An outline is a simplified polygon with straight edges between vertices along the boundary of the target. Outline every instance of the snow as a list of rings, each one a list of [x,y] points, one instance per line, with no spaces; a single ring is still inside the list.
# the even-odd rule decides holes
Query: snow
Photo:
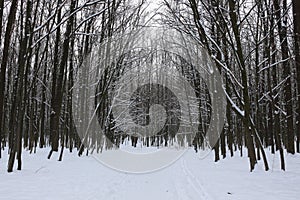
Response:
[[[300,195],[299,185],[300,183],[300,155],[285,155],[286,161],[287,171],[284,172],[279,169],[279,154],[273,155],[267,153],[270,162],[271,170],[266,173],[263,169],[263,163],[260,161],[254,172],[249,172],[248,160],[247,157],[239,157],[238,152],[233,158],[229,157],[216,163],[213,160],[214,156],[212,152],[202,160],[191,148],[178,160],[172,165],[156,172],[143,174],[132,174],[119,172],[111,169],[101,164],[92,156],[84,156],[79,158],[76,153],[69,153],[66,149],[62,162],[57,161],[59,154],[55,152],[50,160],[46,159],[49,149],[38,149],[36,154],[30,154],[25,151],[23,155],[23,168],[21,172],[16,170],[12,173],[6,173],[6,167],[8,156],[4,154],[4,158],[0,159],[0,198],[4,200],[30,200],[34,199],[51,200],[80,200],[84,199],[91,200],[129,199],[131,200],[140,199],[159,200],[163,199],[182,200],[204,199],[209,200],[223,200],[227,199],[234,200],[254,200],[283,200],[296,200]]]
[[[241,116],[245,116],[245,111],[241,110],[233,101],[229,95],[227,93],[225,88],[223,86],[223,89],[227,98],[229,101],[233,109],[234,108]]]

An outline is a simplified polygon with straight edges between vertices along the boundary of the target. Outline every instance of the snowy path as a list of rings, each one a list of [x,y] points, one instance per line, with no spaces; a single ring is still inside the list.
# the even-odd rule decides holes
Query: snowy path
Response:
[[[37,155],[31,155],[24,151],[24,167],[21,172],[17,171],[10,174],[6,173],[6,167],[7,157],[0,159],[0,200],[30,200],[34,199],[51,200],[109,200],[114,199],[119,200],[134,199],[145,200],[191,200],[195,199],[200,200],[234,200],[238,199],[242,200],[253,199],[257,200],[261,199],[266,200],[296,200],[300,195],[300,155],[293,156],[287,155],[287,172],[281,172],[278,167],[279,161],[277,156],[269,155],[271,163],[275,168],[269,172],[264,172],[261,163],[255,172],[249,174],[248,167],[248,159],[236,157],[223,160],[217,163],[213,163],[213,154],[202,160],[197,158],[197,154],[190,150],[180,159],[172,165],[156,172],[145,174],[131,174],[118,172],[106,167],[102,165],[92,157],[86,157],[78,158],[75,153],[71,154],[66,151],[64,157],[63,162],[56,161],[58,154],[54,154],[51,160],[46,159],[48,151],[39,149]]]

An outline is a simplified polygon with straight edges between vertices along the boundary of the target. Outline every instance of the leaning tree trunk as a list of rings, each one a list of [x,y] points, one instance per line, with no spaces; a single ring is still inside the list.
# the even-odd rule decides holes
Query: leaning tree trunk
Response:
[[[2,20],[3,16],[4,2],[5,1],[1,0],[0,3],[0,29],[2,32]],[[1,132],[2,128],[1,127],[5,127],[2,125],[2,121],[3,117],[2,118],[3,112],[0,112],[1,113],[0,115],[1,115],[0,119],[0,157],[1,159],[1,154],[2,148],[1,150],[2,140],[2,130]],[[2,35],[0,32],[0,46],[2,46],[1,41],[2,43]]]

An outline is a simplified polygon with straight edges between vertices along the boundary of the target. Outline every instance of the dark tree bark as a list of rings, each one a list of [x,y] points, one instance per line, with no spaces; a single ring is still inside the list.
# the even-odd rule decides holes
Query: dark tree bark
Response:
[[[286,117],[287,123],[286,127],[287,135],[287,152],[290,153],[294,154],[295,153],[294,138],[293,117],[292,93],[291,86],[291,76],[290,61],[288,60],[289,56],[288,52],[289,52],[287,37],[287,17],[285,13],[287,9],[287,1],[283,0],[282,7],[283,9],[280,8],[280,5],[278,0],[274,0],[275,15],[276,17],[279,34],[279,37],[281,45],[281,54],[283,62],[282,64],[283,68],[283,79],[287,79],[286,80],[284,87],[284,95],[286,107]],[[281,12],[282,9],[282,14]]]
[[[0,159],[2,155],[2,126],[4,129],[4,123],[2,122],[3,116],[1,116],[0,119],[0,124],[1,122],[0,127]],[[4,4],[4,0],[1,0],[0,3],[0,31],[2,31],[2,22],[3,14]],[[2,45],[2,33],[0,33],[0,45]],[[0,115],[3,115],[3,112],[0,112]],[[2,98],[1,96],[0,98]],[[1,103],[0,105],[1,107]]]
[[[294,33],[294,45],[295,59],[295,63],[297,75],[297,83],[298,91],[297,93],[298,99],[296,123],[297,143],[297,147],[296,145],[297,151],[299,154],[300,152],[300,4],[299,0],[294,0],[292,1],[293,5],[293,13]]]
[[[229,7],[230,11],[229,14],[236,44],[237,53],[237,61],[239,62],[243,87],[244,112],[244,116],[243,121],[245,129],[246,141],[246,145],[248,149],[248,154],[250,161],[250,170],[251,172],[254,168],[256,163],[257,163],[254,146],[254,138],[251,132],[250,126],[251,122],[250,115],[250,100],[248,88],[248,77],[246,69],[242,46],[240,36],[238,25],[238,21],[236,10],[237,10],[237,6],[235,1],[233,0],[229,0]]]
[[[56,31],[56,35],[54,51],[54,56],[52,72],[52,82],[51,99],[50,128],[50,138],[51,148],[52,148],[49,154],[48,158],[50,158],[52,154],[52,151],[58,151],[58,144],[59,118],[58,114],[54,111],[57,110],[57,103],[59,102],[55,102],[56,95],[57,91],[57,81],[58,79],[57,74],[59,62],[59,55],[60,53],[59,46],[61,30],[60,26],[59,26]],[[57,22],[60,22],[61,18],[61,9],[58,9],[57,14]],[[57,1],[57,8],[58,6],[59,8],[61,0]]]
[[[76,4],[76,1],[72,1],[70,5],[69,14],[71,15],[68,21],[65,34],[64,35],[64,39],[61,52],[61,56],[58,71],[57,77],[53,75],[53,82],[55,78],[55,88],[56,89],[52,90],[52,98],[51,105],[52,111],[50,121],[50,127],[52,138],[51,150],[54,151],[58,151],[59,137],[59,122],[61,111],[63,95],[63,90],[64,92],[63,85],[65,69],[67,64],[69,51],[69,43],[71,35],[73,23],[74,21],[74,14],[72,14]]]
[[[17,119],[16,123],[11,123],[17,128],[12,132],[14,140],[13,146],[10,153],[8,164],[8,172],[12,172],[15,158],[15,154],[17,153],[18,167],[16,169],[21,170],[22,163],[21,159],[22,147],[22,138],[23,122],[25,107],[23,99],[24,91],[24,73],[26,64],[28,48],[29,37],[30,33],[31,21],[32,3],[31,0],[28,0],[26,4],[26,8],[25,29],[24,34],[20,44],[20,49],[18,57],[18,71],[15,83],[17,90],[17,94],[13,100],[16,107],[15,114],[16,112],[16,119]]]
[[[5,123],[3,123],[3,118],[4,112],[3,114],[4,104],[4,93],[6,78],[6,69],[9,57],[9,52],[10,42],[12,34],[13,26],[15,22],[16,10],[17,10],[18,2],[17,0],[12,0],[11,5],[9,13],[8,20],[5,33],[4,41],[4,45],[3,49],[1,67],[0,76],[0,143],[2,142],[1,137],[3,134],[2,132],[4,127],[1,126]],[[1,12],[3,12],[3,10],[1,7]],[[4,2],[3,0],[1,4],[5,3]],[[2,25],[2,21],[1,19],[1,23]],[[1,17],[2,19],[2,14]]]

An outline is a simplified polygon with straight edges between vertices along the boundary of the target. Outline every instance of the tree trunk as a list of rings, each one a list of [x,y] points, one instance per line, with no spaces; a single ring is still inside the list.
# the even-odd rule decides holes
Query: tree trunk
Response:
[[[286,107],[287,132],[287,152],[290,153],[294,154],[295,152],[294,139],[293,118],[292,92],[291,89],[291,77],[290,61],[286,60],[289,58],[288,52],[289,52],[287,37],[287,18],[286,14],[281,15],[281,9],[278,0],[274,0],[275,15],[276,17],[279,34],[279,37],[281,45],[281,52],[282,60],[284,60],[282,64],[283,68],[283,79],[286,79],[286,82],[284,86],[284,95]],[[283,6],[282,13],[285,13],[287,9],[287,1],[283,0]]]
[[[10,43],[13,27],[15,20],[16,12],[18,4],[18,0],[13,0],[11,4],[10,10],[9,13],[8,20],[5,33],[4,41],[4,45],[3,49],[1,66],[0,77],[0,143],[2,142],[1,139],[2,134],[3,130],[4,127],[1,126],[5,123],[3,123],[3,118],[4,112],[3,114],[4,104],[4,93],[6,78],[6,69],[8,61],[9,55],[9,48],[11,44]],[[3,5],[2,5],[1,12],[3,12]],[[2,13],[1,15],[1,25],[2,23]],[[4,1],[1,1],[1,4],[5,4],[4,3]],[[1,143],[0,145],[0,150],[1,148]]]
[[[56,107],[58,102],[55,102],[56,95],[57,91],[57,82],[58,78],[57,77],[57,73],[59,62],[59,48],[60,36],[61,32],[60,30],[60,26],[59,26],[56,31],[56,36],[54,50],[54,57],[52,75],[52,81],[51,100],[50,127],[50,134],[51,152],[50,152],[48,157],[50,158],[52,154],[52,151],[58,151],[58,135],[59,123],[59,116],[56,115],[59,114],[54,111],[58,109]],[[59,9],[57,15],[57,21],[58,23],[61,19],[61,9]],[[57,5],[59,8],[61,0],[57,1]]]
[[[15,158],[15,153],[17,153],[18,166],[17,169],[21,171],[22,161],[21,163],[22,141],[23,122],[25,107],[23,99],[24,83],[24,74],[26,63],[27,57],[27,48],[29,40],[30,29],[31,23],[31,18],[32,4],[31,0],[28,0],[26,6],[26,10],[25,29],[23,37],[23,39],[21,40],[19,56],[18,57],[18,66],[17,81],[15,82],[17,90],[16,98],[14,99],[16,107],[15,111],[17,116],[17,122],[15,125],[17,126],[15,130],[13,130],[13,134],[16,138],[16,140],[13,145],[13,147],[11,150],[8,163],[8,172],[12,172]]]
[[[236,8],[237,6],[235,1],[233,0],[229,0],[229,3],[230,13],[229,13],[235,40],[236,40],[237,57],[237,61],[239,62],[242,81],[243,87],[244,112],[244,116],[243,121],[245,129],[246,141],[246,145],[248,149],[248,154],[250,161],[250,170],[251,172],[254,168],[257,161],[256,158],[254,146],[254,138],[251,132],[250,125],[250,101],[248,89],[248,80],[246,68],[244,60],[243,51],[240,36],[239,30],[237,22],[237,17]]]
[[[64,39],[62,49],[62,55],[60,60],[58,72],[57,77],[53,77],[54,79],[57,78],[56,80],[55,87],[54,96],[52,96],[51,106],[52,110],[50,121],[50,127],[52,135],[52,150],[54,151],[58,151],[59,131],[59,122],[61,111],[63,95],[63,90],[64,92],[63,86],[64,76],[65,70],[67,63],[69,51],[69,44],[72,28],[74,21],[74,15],[71,15],[69,19],[67,24],[66,31],[64,35]],[[72,1],[70,5],[70,8],[69,13],[72,14],[76,4],[76,1]]]
[[[295,63],[297,75],[297,85],[298,91],[297,93],[298,99],[296,124],[297,142],[297,152],[300,153],[300,4],[299,0],[293,0],[293,15],[294,29],[294,33],[295,51],[294,49],[295,55]]]
[[[2,123],[3,116],[1,116],[0,119],[0,124],[1,122],[0,129],[0,159],[2,155],[2,126],[4,130],[4,119]],[[3,14],[4,4],[4,0],[1,0],[0,3],[0,29],[2,32],[2,22]],[[0,46],[2,46],[2,33],[0,33]],[[0,115],[3,115],[3,112],[0,112]],[[0,98],[2,98],[1,96]]]

